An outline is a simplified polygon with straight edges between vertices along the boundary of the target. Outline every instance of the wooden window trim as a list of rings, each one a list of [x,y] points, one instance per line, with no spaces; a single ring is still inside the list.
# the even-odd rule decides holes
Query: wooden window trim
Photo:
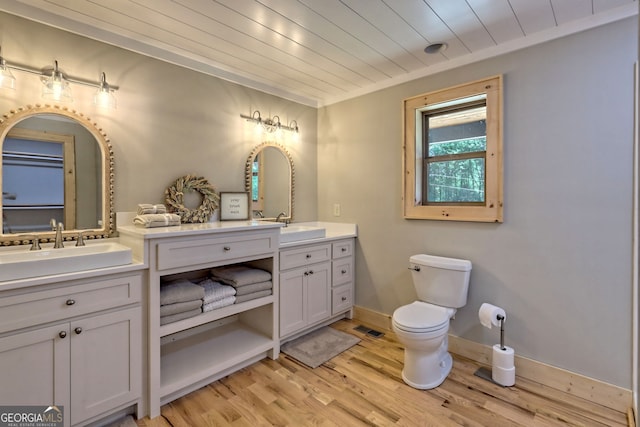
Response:
[[[403,216],[407,219],[427,219],[452,221],[503,222],[503,155],[502,132],[502,76],[498,75],[473,82],[421,95],[404,100],[403,171]],[[420,123],[418,111],[428,105],[478,95],[486,92],[487,124],[485,174],[485,203],[481,205],[440,204],[434,205],[422,205],[416,202],[416,180],[423,177],[415,175],[421,171],[416,171],[416,139],[418,132],[416,123]]]

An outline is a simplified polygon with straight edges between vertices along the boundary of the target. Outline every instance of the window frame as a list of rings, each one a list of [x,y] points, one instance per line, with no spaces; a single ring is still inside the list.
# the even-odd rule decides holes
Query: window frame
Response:
[[[502,74],[409,98],[403,101],[403,131],[403,215],[405,219],[426,219],[452,221],[503,222],[503,158],[502,125],[503,108],[502,103]],[[417,168],[418,145],[422,145],[423,124],[422,113],[429,105],[444,103],[483,94],[486,94],[486,145],[485,168],[485,204],[440,203],[427,205],[421,205],[421,192],[427,189],[418,188],[417,181],[423,182],[423,168]]]

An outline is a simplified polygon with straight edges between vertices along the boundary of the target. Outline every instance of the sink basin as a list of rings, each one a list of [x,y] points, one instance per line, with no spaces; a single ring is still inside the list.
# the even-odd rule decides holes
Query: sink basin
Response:
[[[8,281],[50,275],[76,272],[94,269],[126,265],[132,263],[132,253],[131,249],[123,245],[113,242],[90,243],[82,247],[70,246],[74,243],[68,242],[68,247],[58,249],[46,248],[36,251],[30,251],[27,245],[0,251],[0,281]]]
[[[326,231],[324,228],[318,227],[297,225],[293,224],[292,226],[291,224],[286,227],[282,227],[280,230],[280,242],[283,243],[312,239],[321,238],[325,237]]]

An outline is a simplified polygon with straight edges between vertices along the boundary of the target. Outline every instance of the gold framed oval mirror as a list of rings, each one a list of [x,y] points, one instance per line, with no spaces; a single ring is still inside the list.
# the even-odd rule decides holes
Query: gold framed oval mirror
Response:
[[[111,236],[115,230],[113,204],[113,149],[105,133],[85,115],[64,106],[38,105],[19,108],[4,114],[0,121],[0,144],[2,148],[2,169],[0,174],[2,222],[1,245],[27,244],[32,235],[37,235],[41,242],[53,241],[55,234],[51,228],[51,219],[64,223],[64,240],[75,240],[81,230],[85,238],[106,238]]]
[[[282,217],[289,221],[293,220],[295,184],[295,171],[292,157],[284,147],[276,143],[270,142],[264,142],[253,149],[247,160],[245,170],[245,189],[250,194],[251,208],[251,217],[255,219],[276,219],[280,213],[286,214]]]

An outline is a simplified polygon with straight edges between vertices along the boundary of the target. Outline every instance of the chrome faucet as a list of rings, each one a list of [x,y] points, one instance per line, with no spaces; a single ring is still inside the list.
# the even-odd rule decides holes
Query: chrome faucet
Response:
[[[286,213],[284,212],[282,212],[278,214],[276,218],[276,222],[280,222],[280,220],[281,218],[286,216]],[[285,226],[285,228],[288,224],[288,222],[286,218],[285,218],[283,222],[284,222]]]
[[[62,222],[57,222],[59,223],[55,224],[55,219],[52,219],[51,222],[52,226],[54,226],[54,231],[56,232],[55,237],[54,249],[63,248],[64,248],[62,233],[63,229],[64,231],[64,226]]]

